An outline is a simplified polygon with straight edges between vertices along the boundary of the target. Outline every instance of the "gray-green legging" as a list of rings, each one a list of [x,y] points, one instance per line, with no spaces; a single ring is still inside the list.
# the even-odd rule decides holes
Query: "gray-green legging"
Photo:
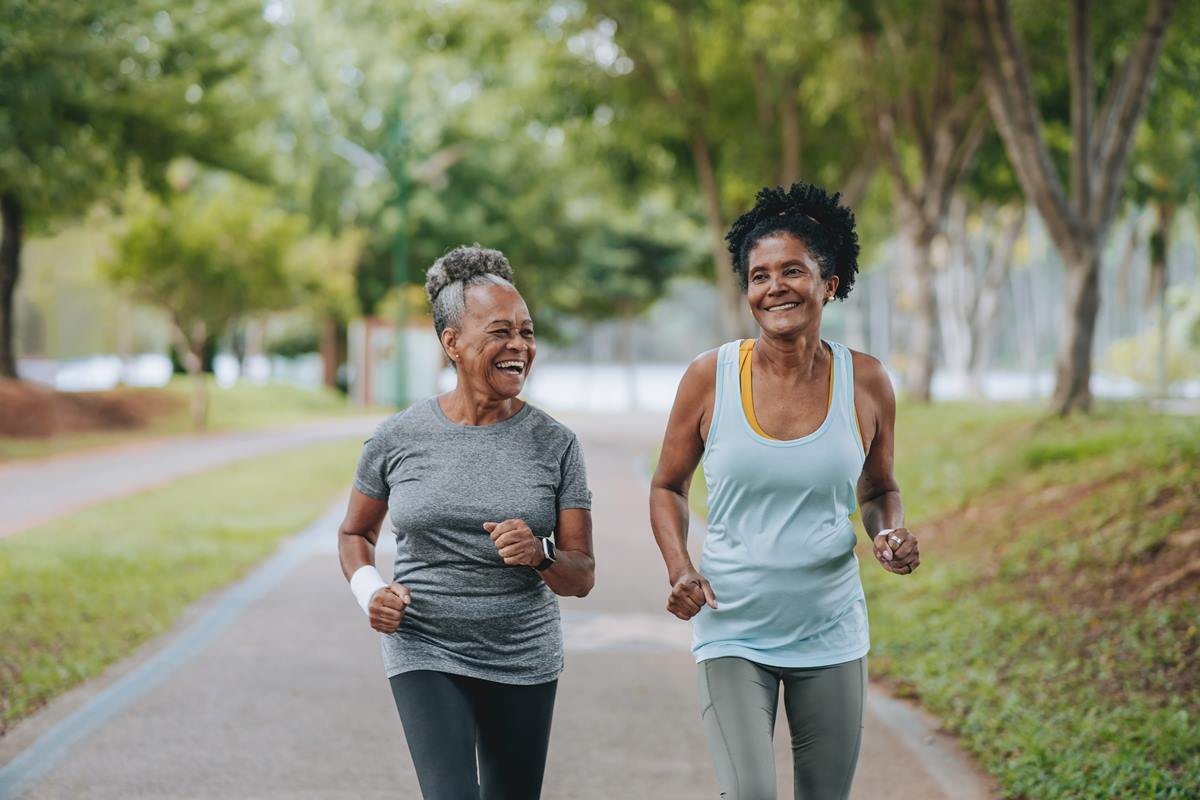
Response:
[[[781,684],[784,690],[784,706],[790,729],[794,769],[794,795],[797,800],[839,800],[848,797],[861,742],[866,684],[866,657],[839,665],[813,668],[783,668],[767,666],[734,656],[701,661],[699,665],[700,698],[704,725],[722,789],[721,797],[727,800],[776,800],[775,768],[772,741]]]

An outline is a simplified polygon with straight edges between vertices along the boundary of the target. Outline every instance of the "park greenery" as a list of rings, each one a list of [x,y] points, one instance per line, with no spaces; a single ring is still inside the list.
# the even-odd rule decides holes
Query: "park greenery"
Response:
[[[1145,253],[1163,332],[1156,341],[1163,365],[1172,359],[1166,265],[1178,226],[1192,220],[1200,149],[1196,135],[1200,8],[1174,0],[1113,4],[930,0],[821,2],[617,0],[470,0],[340,4],[320,0],[208,0],[200,4],[2,1],[6,25],[0,35],[0,375],[15,376],[13,301],[25,239],[77,222],[100,204],[118,215],[111,274],[129,294],[172,315],[181,362],[194,363],[200,339],[238,337],[256,316],[283,306],[304,310],[332,366],[344,356],[346,321],[378,312],[394,285],[421,283],[423,268],[450,245],[478,240],[508,253],[546,334],[566,315],[591,320],[638,314],[681,274],[705,275],[719,291],[717,330],[727,338],[749,330],[721,236],[761,185],[805,179],[839,189],[859,215],[867,267],[895,257],[907,396],[926,401],[938,359],[977,374],[990,357],[999,291],[1034,215],[1052,247],[1040,256],[1058,288],[1055,412],[1089,408],[1095,329],[1103,302],[1098,272],[1113,231],[1150,229],[1126,249]]]
[[[1032,0],[436,0],[337,2],[330,0],[0,0],[0,378],[16,377],[17,291],[37,241],[63,236],[68,261],[88,249],[127,301],[159,308],[191,379],[168,390],[191,398],[191,410],[159,417],[143,433],[177,433],[194,423],[232,431],[333,413],[344,406],[333,394],[247,386],[213,395],[202,365],[217,341],[236,351],[261,338],[261,318],[286,311],[321,350],[332,386],[351,320],[418,304],[424,268],[451,245],[478,242],[507,252],[543,336],[645,313],[681,275],[709,280],[720,299],[712,326],[723,340],[751,331],[722,236],[760,187],[803,179],[839,190],[858,215],[865,271],[889,271],[886,321],[871,320],[862,289],[844,308],[846,331],[882,323],[909,402],[900,408],[898,478],[925,557],[919,582],[886,575],[862,558],[872,617],[872,672],[938,715],[1014,798],[1186,797],[1200,785],[1196,594],[1200,438],[1195,423],[1092,402],[1089,380],[1097,363],[1166,394],[1170,382],[1200,377],[1200,288],[1172,283],[1182,253],[1196,254],[1200,162],[1200,3],[1172,0],[1043,3]],[[247,462],[101,506],[0,542],[0,731],[169,627],[189,602],[232,580],[320,511],[348,474],[357,446],[338,443]],[[968,376],[977,394],[997,355],[1051,349],[1055,362],[1054,417],[1027,406],[926,405],[937,365]],[[114,442],[94,432],[45,443],[2,441],[1,460]],[[1099,353],[1097,320],[1139,307],[1153,320]]]
[[[169,629],[189,604],[239,577],[274,550],[279,542],[324,513],[352,470],[361,444],[354,440],[315,446],[248,460],[126,498],[114,500],[0,541],[0,615],[5,621],[5,635],[0,640],[0,734],[67,689],[95,675],[142,644]]]
[[[1200,523],[1195,499],[1200,493],[1200,436],[1192,420],[1149,415],[1131,408],[1101,408],[1087,420],[1046,421],[1024,409],[989,414],[985,424],[973,407],[941,406],[935,416],[912,408],[904,413],[896,445],[907,456],[896,463],[911,521],[922,534],[923,580],[905,583],[863,563],[872,627],[872,672],[940,717],[998,779],[1006,796],[1048,798],[1189,797],[1200,787],[1200,696],[1194,664],[1200,644],[1193,578],[1200,568],[1195,549]]]

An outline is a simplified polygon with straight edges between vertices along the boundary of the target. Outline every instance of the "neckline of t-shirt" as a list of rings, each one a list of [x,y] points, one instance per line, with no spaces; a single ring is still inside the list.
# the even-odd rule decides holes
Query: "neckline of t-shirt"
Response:
[[[441,407],[436,395],[429,399],[434,416],[445,426],[458,430],[484,433],[502,430],[518,422],[526,417],[532,407],[530,403],[526,401],[520,410],[510,417],[492,424],[475,426],[458,423],[450,419]]]

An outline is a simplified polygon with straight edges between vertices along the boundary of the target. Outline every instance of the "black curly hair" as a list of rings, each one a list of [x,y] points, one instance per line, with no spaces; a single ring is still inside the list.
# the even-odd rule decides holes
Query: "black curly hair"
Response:
[[[817,260],[823,278],[839,277],[839,284],[834,297],[845,300],[853,287],[858,269],[859,247],[854,215],[850,209],[839,204],[841,193],[828,194],[823,188],[803,182],[796,182],[787,189],[780,187],[765,187],[757,193],[755,206],[734,222],[725,238],[733,258],[733,269],[744,292],[748,286],[748,255],[758,241],[778,232],[786,232],[801,240]]]

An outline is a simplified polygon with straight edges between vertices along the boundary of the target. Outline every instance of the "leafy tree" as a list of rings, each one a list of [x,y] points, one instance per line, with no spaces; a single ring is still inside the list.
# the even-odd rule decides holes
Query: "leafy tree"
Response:
[[[1057,358],[1053,409],[1061,415],[1090,408],[1093,339],[1100,300],[1099,283],[1100,253],[1119,203],[1134,135],[1143,115],[1176,0],[1151,0],[1142,23],[1128,25],[1129,10],[1118,3],[1092,8],[1087,0],[1072,0],[1066,33],[1067,45],[1066,73],[1069,80],[1070,131],[1066,146],[1058,149],[1069,164],[1069,190],[1063,183],[1043,121],[1030,62],[1021,45],[1007,0],[969,0],[969,10],[980,48],[979,56],[989,108],[1024,192],[1043,219],[1067,270],[1066,327]],[[1114,62],[1106,86],[1098,87],[1092,26],[1098,21],[1108,35],[1100,63]],[[1123,30],[1137,31],[1131,47]],[[1104,92],[1098,109],[1096,103],[1099,88]]]
[[[928,402],[936,358],[938,308],[932,250],[936,237],[945,233],[952,198],[969,173],[987,129],[981,85],[966,41],[958,34],[964,24],[956,5],[948,0],[921,1],[913,3],[862,4],[857,18],[865,53],[865,62],[877,78],[869,101],[879,134],[878,141],[892,185],[900,237],[906,260],[906,278],[911,278],[913,309],[905,384],[906,395],[919,402]]]
[[[366,232],[355,273],[355,292],[361,313],[372,314],[395,283],[397,244],[402,244],[402,274],[409,284],[423,283],[425,267],[449,248],[460,243],[478,242],[504,250],[517,268],[520,285],[536,313],[550,310],[550,287],[576,266],[582,230],[569,209],[579,195],[604,195],[603,171],[573,157],[576,142],[567,114],[555,105],[555,71],[546,64],[558,45],[537,25],[545,7],[536,3],[412,3],[401,20],[385,2],[349,7],[317,0],[295,4],[295,17],[278,22],[269,59],[273,86],[305,88],[283,101],[284,113],[277,122],[277,171],[284,177],[289,201],[321,230],[336,231],[348,226]]]
[[[287,264],[289,250],[306,225],[305,219],[273,208],[270,192],[235,179],[221,178],[216,185],[170,195],[164,201],[138,188],[131,190],[126,203],[127,227],[115,242],[115,258],[106,266],[109,277],[125,285],[136,299],[162,307],[169,315],[179,357],[193,378],[192,415],[197,430],[205,426],[207,406],[202,360],[206,341],[225,332],[231,323],[251,313],[288,306],[292,300]]]
[[[174,156],[185,154],[212,165],[261,176],[261,167],[247,155],[246,132],[264,105],[251,102],[253,82],[241,80],[253,58],[255,44],[261,30],[261,4],[253,0],[213,0],[204,5],[167,10],[147,0],[0,0],[0,131],[0,217],[4,226],[0,250],[0,377],[16,377],[13,343],[13,300],[19,276],[24,232],[79,214],[120,185],[122,175],[135,163],[151,186],[161,186],[163,171]]]
[[[590,70],[577,76],[576,93],[586,106],[610,115],[608,152],[614,175],[638,190],[664,176],[676,187],[683,208],[696,208],[705,219],[714,279],[721,297],[719,328],[725,338],[750,329],[723,237],[733,216],[750,204],[758,187],[802,178],[842,189],[852,207],[862,199],[874,165],[864,144],[870,137],[863,108],[855,103],[864,80],[855,44],[844,37],[845,11],[836,5],[812,2],[780,4],[775,2],[594,0],[573,17],[563,13],[564,41],[572,59]]]
[[[355,292],[355,269],[361,257],[364,238],[363,231],[346,228],[336,235],[321,231],[307,234],[290,248],[285,260],[288,284],[293,288],[292,306],[306,310],[319,327],[319,347],[323,362],[323,381],[327,387],[337,386],[337,370],[346,357],[346,324],[358,314]]]
[[[1133,202],[1154,212],[1154,228],[1150,238],[1150,277],[1147,301],[1156,303],[1158,316],[1155,350],[1156,389],[1160,396],[1166,396],[1171,374],[1168,348],[1170,343],[1168,259],[1171,249],[1173,224],[1179,208],[1195,200],[1200,177],[1200,137],[1195,128],[1200,112],[1200,49],[1194,37],[1200,18],[1200,11],[1194,7],[1181,11],[1182,18],[1169,39],[1162,57],[1160,84],[1151,99],[1146,116],[1135,141],[1128,193]]]

